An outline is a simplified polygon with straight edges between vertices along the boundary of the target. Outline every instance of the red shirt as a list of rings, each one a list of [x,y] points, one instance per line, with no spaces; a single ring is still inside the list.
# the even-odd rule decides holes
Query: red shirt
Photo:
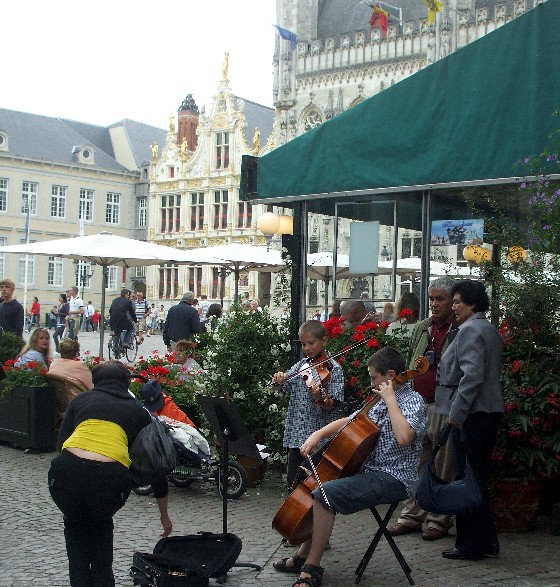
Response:
[[[164,405],[161,411],[155,412],[156,415],[161,416],[165,416],[196,428],[194,424],[188,417],[175,403],[172,398],[163,393],[164,399]]]
[[[425,351],[434,351],[435,355],[433,364],[424,375],[417,376],[414,380],[414,390],[418,392],[428,403],[432,403],[435,398],[436,376],[439,363],[442,353],[442,347],[449,332],[453,324],[452,317],[439,325],[434,318],[428,331],[428,344]]]

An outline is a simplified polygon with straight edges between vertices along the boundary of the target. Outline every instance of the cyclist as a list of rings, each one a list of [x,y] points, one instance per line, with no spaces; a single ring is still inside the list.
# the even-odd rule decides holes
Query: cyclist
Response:
[[[123,344],[128,348],[132,348],[132,340],[135,330],[134,324],[137,320],[134,306],[129,297],[131,292],[127,289],[122,289],[119,298],[114,299],[109,310],[110,318],[110,327],[113,332],[119,336]]]

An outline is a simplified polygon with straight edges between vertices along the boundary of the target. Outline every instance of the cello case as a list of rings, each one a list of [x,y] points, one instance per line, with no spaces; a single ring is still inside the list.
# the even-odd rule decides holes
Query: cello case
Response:
[[[215,534],[208,532],[202,532],[196,535],[188,535],[163,538],[157,542],[152,553],[135,552],[133,556],[133,566],[129,569],[135,585],[146,587],[208,587],[210,577],[223,577],[233,566],[241,551],[242,545],[241,539],[232,533],[220,534]]]

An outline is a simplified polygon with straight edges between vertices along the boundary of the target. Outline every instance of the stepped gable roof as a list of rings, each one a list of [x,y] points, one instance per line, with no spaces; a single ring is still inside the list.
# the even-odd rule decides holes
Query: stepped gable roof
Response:
[[[123,127],[129,140],[129,144],[138,167],[148,164],[152,158],[150,145],[155,142],[161,148],[166,142],[167,131],[163,129],[149,125],[130,119],[123,119],[123,120],[110,126],[109,128],[119,126]]]
[[[319,5],[317,28],[317,37],[321,39],[328,37],[335,37],[341,34],[370,29],[369,21],[373,8],[356,0],[323,0]],[[387,0],[387,4],[402,9],[403,22],[415,21],[421,18],[427,18],[428,11],[424,0]],[[396,20],[390,18],[389,24],[396,24]]]
[[[243,100],[245,105],[244,110],[246,119],[245,136],[248,144],[252,147],[252,142],[255,131],[255,127],[258,127],[261,135],[261,149],[265,145],[268,138],[272,131],[274,119],[274,109],[237,96],[235,96],[235,104],[236,110],[239,106],[239,101]]]

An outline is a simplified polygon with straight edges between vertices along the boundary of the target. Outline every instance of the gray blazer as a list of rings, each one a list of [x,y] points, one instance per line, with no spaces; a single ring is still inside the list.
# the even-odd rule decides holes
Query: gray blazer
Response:
[[[445,351],[440,360],[436,385],[435,408],[436,413],[448,415],[450,419],[460,424],[464,423],[470,413],[485,412],[491,413],[504,411],[504,402],[500,383],[503,349],[503,343],[499,332],[486,318],[482,311],[472,316],[459,326],[457,335]]]

